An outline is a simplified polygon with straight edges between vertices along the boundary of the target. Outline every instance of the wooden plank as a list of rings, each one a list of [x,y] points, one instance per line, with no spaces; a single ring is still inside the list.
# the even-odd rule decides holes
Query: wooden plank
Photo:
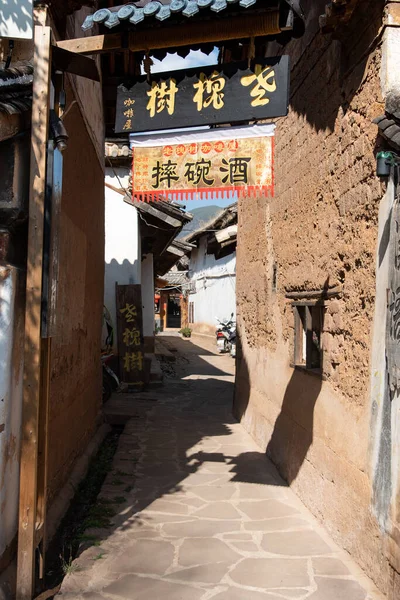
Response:
[[[158,30],[156,36],[154,29],[129,33],[129,48],[131,52],[142,51],[205,43],[209,43],[276,34],[280,32],[279,21],[279,11],[264,14],[242,15],[236,17],[203,21],[191,23],[190,22]]]
[[[143,330],[142,304],[141,285],[129,284],[131,285],[120,285],[116,284],[116,301],[118,344],[118,349],[120,368],[120,377],[123,382],[136,389],[140,389],[144,386],[145,380],[144,345]]]
[[[42,25],[36,25],[34,35],[34,67],[30,177],[29,218],[26,293],[24,376],[20,479],[17,587],[16,592],[17,600],[32,600],[34,589],[35,543],[37,483],[38,435],[40,394],[41,340],[41,306],[44,214],[46,176],[46,155],[49,119],[49,96],[51,72],[51,28],[44,25],[47,13],[46,9],[38,8],[35,12],[36,19]]]
[[[182,46],[201,43],[208,43],[276,34],[280,32],[279,21],[279,11],[272,11],[265,14],[241,15],[237,17],[227,18],[222,20],[216,19],[192,23],[188,21],[182,24],[155,30],[151,29],[133,32],[129,32],[129,51],[134,52]],[[125,39],[122,33],[110,34],[79,38],[57,42],[58,47],[82,54],[92,54],[119,51],[125,48]]]
[[[45,563],[46,535],[47,492],[48,468],[48,430],[49,408],[50,374],[51,338],[42,339],[41,352],[41,379],[40,383],[41,391],[40,397],[39,418],[38,455],[37,497],[36,536],[36,541],[35,545],[40,547],[40,559],[39,578],[44,579]],[[38,537],[39,531],[41,535]]]
[[[122,46],[122,37],[120,33],[111,33],[113,34],[100,35],[88,37],[78,38],[68,40],[58,41],[57,46],[71,52],[82,54],[94,54],[120,50]]]
[[[321,299],[328,298],[340,295],[343,291],[343,287],[341,285],[331,288],[317,290],[303,291],[287,291],[285,295],[287,299]]]
[[[84,77],[100,83],[100,75],[95,60],[80,54],[72,52],[54,45],[52,55],[54,68],[58,70]]]

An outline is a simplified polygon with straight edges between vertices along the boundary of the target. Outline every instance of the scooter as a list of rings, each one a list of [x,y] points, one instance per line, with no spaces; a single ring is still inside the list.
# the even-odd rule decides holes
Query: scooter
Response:
[[[103,354],[101,358],[102,362],[102,399],[104,404],[108,400],[113,392],[117,390],[120,386],[119,378],[107,363],[113,358],[113,354]]]
[[[216,319],[219,325],[216,331],[217,345],[217,349],[219,353],[230,352],[233,357],[236,356],[236,324],[233,318],[234,314],[232,312],[230,320],[222,320]]]

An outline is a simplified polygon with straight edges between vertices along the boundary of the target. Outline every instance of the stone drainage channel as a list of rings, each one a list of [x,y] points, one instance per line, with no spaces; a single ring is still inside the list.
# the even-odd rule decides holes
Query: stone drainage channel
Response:
[[[166,370],[168,374],[163,388],[138,395],[119,395],[112,398],[106,413],[115,420],[125,414],[126,425],[119,438],[111,469],[104,481],[97,503],[101,508],[98,520],[88,524],[81,540],[78,557],[70,564],[58,595],[57,600],[212,600],[377,600],[383,597],[344,551],[337,547],[283,480],[263,452],[231,415],[234,374],[234,364],[230,357],[216,355],[201,342],[165,338],[164,343],[176,351],[176,362]]]

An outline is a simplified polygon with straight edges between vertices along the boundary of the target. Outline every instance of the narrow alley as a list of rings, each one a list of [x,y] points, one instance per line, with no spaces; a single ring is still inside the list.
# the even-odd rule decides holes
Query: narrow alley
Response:
[[[115,420],[124,413],[131,415],[121,435],[111,471],[105,481],[98,501],[111,503],[116,513],[109,528],[93,528],[86,531],[80,555],[72,565],[57,597],[61,600],[161,599],[166,600],[304,600],[377,600],[382,597],[370,581],[342,549],[336,546],[283,480],[261,450],[231,415],[234,379],[234,362],[229,355],[216,355],[205,335],[186,341],[177,336],[159,336],[156,341],[175,362],[162,361],[166,377],[162,394],[154,389],[141,394],[115,394],[106,407],[106,413]]]

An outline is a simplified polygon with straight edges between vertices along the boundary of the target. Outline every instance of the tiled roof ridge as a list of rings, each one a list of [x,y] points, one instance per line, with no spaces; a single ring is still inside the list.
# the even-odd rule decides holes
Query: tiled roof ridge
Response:
[[[181,239],[186,242],[190,242],[198,237],[214,226],[216,227],[220,221],[223,222],[224,218],[228,215],[234,216],[237,212],[237,201],[226,207],[221,209],[217,214],[204,224],[195,231],[190,233]]]
[[[400,151],[400,118],[387,112],[385,114],[381,115],[372,121],[378,126],[379,132],[389,143],[399,151]]]
[[[128,21],[132,25],[137,25],[142,22],[148,17],[155,17],[158,21],[163,21],[167,19],[172,15],[180,13],[185,17],[189,18],[194,16],[204,9],[209,9],[214,12],[218,13],[224,10],[230,5],[238,4],[242,8],[246,9],[251,7],[258,3],[261,9],[265,7],[261,0],[139,0],[119,6],[98,9],[91,15],[87,16],[81,28],[87,30],[91,29],[95,24],[101,24],[110,29],[118,26],[123,22]],[[284,0],[293,10],[298,18],[304,19],[304,14],[299,0]]]

